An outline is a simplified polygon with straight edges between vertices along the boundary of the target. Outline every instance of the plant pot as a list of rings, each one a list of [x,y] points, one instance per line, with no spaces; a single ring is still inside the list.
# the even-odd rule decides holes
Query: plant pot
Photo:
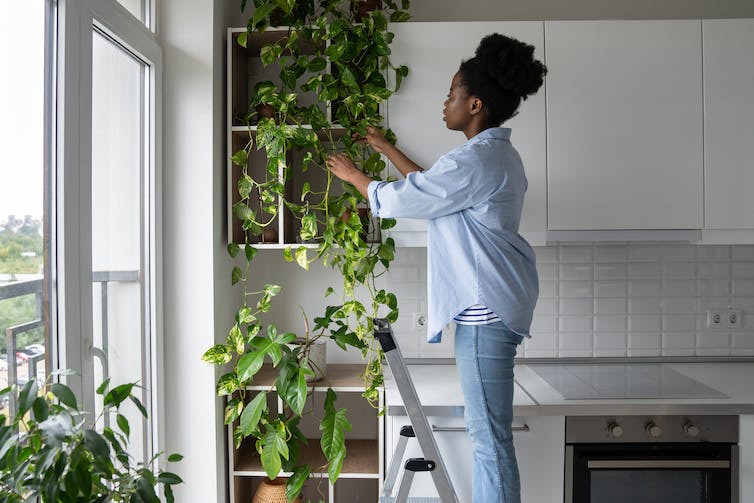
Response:
[[[316,382],[326,377],[326,364],[327,366],[326,351],[327,345],[325,339],[317,339],[313,341],[310,341],[308,359],[309,357],[309,366],[314,372],[314,376],[307,376],[307,382]],[[291,347],[302,346],[306,343],[306,339],[299,337],[290,345]]]
[[[264,229],[260,237],[260,243],[278,243],[278,233],[277,229],[273,227],[268,226],[264,228]]]
[[[266,118],[270,118],[274,119],[275,117],[276,109],[272,105],[263,103],[256,106],[257,122],[261,121],[261,120]]]
[[[286,479],[281,478],[271,479],[266,478],[263,479],[254,495],[252,503],[289,503],[287,499],[286,498]],[[300,503],[301,501],[300,497],[296,497],[291,503]]]
[[[362,20],[368,13],[382,8],[382,0],[362,0],[364,1],[351,0],[351,10],[354,16],[355,22],[361,22]]]

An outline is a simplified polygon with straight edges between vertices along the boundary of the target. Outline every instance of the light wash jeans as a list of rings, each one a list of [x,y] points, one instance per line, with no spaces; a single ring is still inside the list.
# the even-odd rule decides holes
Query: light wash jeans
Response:
[[[455,356],[465,403],[465,419],[473,450],[472,473],[472,503],[520,503],[520,482],[512,435],[513,369],[517,346],[523,338],[509,330],[501,321],[486,325],[457,325],[455,335]]]

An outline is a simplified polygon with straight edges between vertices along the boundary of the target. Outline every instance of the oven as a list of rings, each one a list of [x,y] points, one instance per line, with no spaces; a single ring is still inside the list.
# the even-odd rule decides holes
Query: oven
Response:
[[[674,416],[566,417],[565,503],[739,503],[738,488],[738,416]]]

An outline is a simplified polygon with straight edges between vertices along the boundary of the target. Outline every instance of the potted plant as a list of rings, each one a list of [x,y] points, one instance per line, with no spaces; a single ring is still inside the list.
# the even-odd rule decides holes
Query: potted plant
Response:
[[[121,405],[127,400],[132,401],[146,418],[146,410],[132,391],[136,385],[131,383],[109,388],[109,379],[96,390],[103,398],[104,410],[94,421],[80,410],[73,392],[62,383],[46,383],[41,390],[36,380],[29,380],[17,395],[18,412],[14,418],[0,417],[0,499],[4,502],[27,502],[40,501],[51,503],[72,501],[93,502],[120,501],[138,503],[160,503],[156,488],[162,485],[165,501],[173,502],[172,486],[182,482],[178,476],[155,467],[159,454],[145,462],[136,462],[127,451],[130,431],[128,420],[120,412]],[[99,426],[105,414],[115,414],[117,427]],[[17,391],[9,387],[0,392],[1,398]],[[168,461],[179,461],[182,456],[174,454],[168,457]]]
[[[407,20],[409,1],[384,0],[368,13],[356,8],[363,0],[350,3],[331,0],[301,3],[294,0],[253,0],[255,8],[238,43],[244,46],[250,37],[285,19],[286,33],[260,49],[261,63],[279,65],[279,82],[266,81],[255,84],[248,109],[264,104],[274,107],[276,118],[260,118],[249,130],[248,144],[230,157],[240,172],[237,185],[239,200],[233,206],[233,214],[241,221],[246,240],[227,247],[232,257],[244,257],[243,265],[232,268],[232,284],[243,284],[243,297],[226,341],[207,350],[203,360],[230,368],[217,382],[217,394],[226,397],[225,423],[234,424],[233,435],[237,447],[247,437],[253,438],[265,471],[272,480],[283,471],[291,473],[287,481],[287,499],[298,497],[312,469],[298,460],[301,445],[308,442],[298,427],[310,392],[308,382],[316,375],[310,360],[311,343],[291,347],[298,335],[278,332],[276,327],[262,321],[282,287],[273,284],[253,285],[252,263],[258,251],[253,245],[255,237],[284,210],[298,222],[297,241],[310,245],[289,246],[283,251],[285,259],[305,269],[316,259],[338,271],[343,285],[328,286],[323,293],[327,297],[342,289],[342,297],[313,320],[311,330],[305,317],[305,341],[331,340],[340,347],[361,351],[364,361],[364,397],[375,405],[382,382],[382,356],[377,342],[372,339],[372,319],[379,316],[395,322],[398,314],[396,295],[375,287],[375,278],[387,269],[395,254],[394,241],[369,239],[366,232],[370,219],[357,210],[367,205],[358,190],[333,178],[324,161],[334,151],[347,152],[365,172],[379,179],[387,167],[383,159],[353,139],[366,133],[367,126],[382,126],[381,104],[397,90],[409,69],[392,65],[389,56],[392,37],[387,24]],[[336,393],[328,388],[320,425],[322,450],[326,458],[331,483],[337,480],[345,455],[345,431],[351,428],[344,409],[335,408]],[[283,402],[283,412],[271,412],[265,392],[250,398],[245,389],[267,361],[277,370],[274,391]],[[292,194],[290,181],[310,170],[317,170],[326,187],[321,191],[304,182],[299,193]],[[248,161],[252,149],[263,149],[268,160],[263,176],[251,176]],[[315,105],[300,105],[298,98],[303,92],[316,97]],[[396,222],[384,218],[378,226],[388,230]],[[302,155],[299,165],[289,161],[294,150]],[[359,290],[368,294],[367,303],[357,299]],[[388,87],[386,73],[395,75],[393,87]],[[240,0],[242,11],[248,1]]]

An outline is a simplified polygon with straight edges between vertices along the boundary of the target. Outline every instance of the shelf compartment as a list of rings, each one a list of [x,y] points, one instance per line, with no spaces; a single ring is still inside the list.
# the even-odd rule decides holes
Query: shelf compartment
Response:
[[[372,478],[376,479],[380,478],[379,465],[379,445],[377,439],[346,439],[346,446],[347,454],[341,472],[341,477],[356,476],[360,478]],[[242,445],[237,454],[236,462],[233,471],[233,476],[265,476],[260,457],[251,443]],[[312,476],[327,477],[326,470],[320,472],[318,468],[325,467],[326,460],[320,446],[318,438],[310,438],[309,443],[301,448],[300,463],[312,466]],[[290,476],[289,472],[283,472],[280,476]]]
[[[342,391],[349,392],[358,392],[364,390],[364,382],[361,377],[364,369],[364,364],[327,364],[327,375],[325,379],[310,384],[310,387],[324,391],[329,387],[336,392]],[[274,384],[278,370],[270,365],[266,364],[262,368],[254,377],[254,384],[247,388],[251,390],[269,390]]]

